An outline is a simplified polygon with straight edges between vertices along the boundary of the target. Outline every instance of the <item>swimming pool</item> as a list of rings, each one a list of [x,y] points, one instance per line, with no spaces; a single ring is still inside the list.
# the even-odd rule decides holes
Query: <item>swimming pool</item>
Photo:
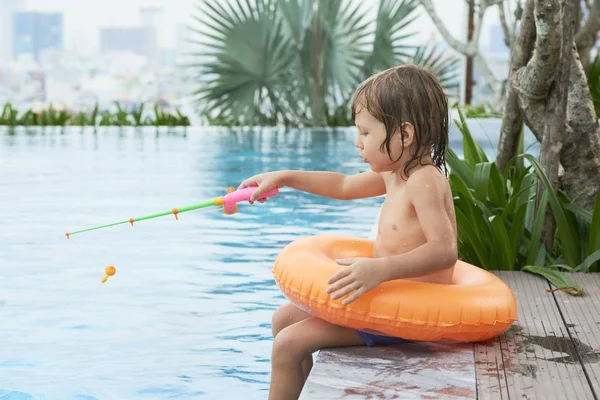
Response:
[[[363,199],[351,203],[320,198],[286,189],[265,204],[241,205],[238,215],[226,216],[217,208],[181,214],[179,222],[168,217],[81,234],[67,241],[64,232],[171,209],[216,197],[253,174],[276,169],[327,169],[351,174],[366,169],[353,144],[355,130],[321,131],[274,130],[234,131],[223,129],[193,128],[186,135],[110,129],[80,134],[79,129],[13,134],[0,130],[0,319],[0,399],[74,399],[265,399],[268,391],[271,337],[270,320],[272,311],[285,302],[271,276],[271,263],[282,247],[301,236],[325,233],[367,236],[374,223],[382,199]],[[118,273],[105,284],[100,284],[106,265],[115,265]],[[455,130],[453,148],[460,146]]]

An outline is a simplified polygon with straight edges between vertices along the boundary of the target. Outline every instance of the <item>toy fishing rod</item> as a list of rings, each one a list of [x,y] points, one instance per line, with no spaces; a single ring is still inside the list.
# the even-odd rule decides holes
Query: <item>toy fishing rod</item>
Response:
[[[73,235],[81,233],[110,227],[129,223],[133,226],[135,222],[156,218],[173,214],[178,221],[178,214],[212,206],[223,206],[223,212],[227,215],[233,215],[238,211],[238,207],[237,203],[245,201],[249,201],[251,195],[258,188],[254,186],[241,189],[236,191],[230,187],[226,195],[196,204],[191,205],[178,208],[173,208],[172,210],[148,215],[112,223],[66,233],[68,240]],[[264,193],[260,198],[263,199],[274,196],[278,194],[278,189],[276,188]]]
[[[238,207],[237,203],[249,200],[252,194],[258,187],[248,187],[235,191],[231,186],[228,190],[226,195],[196,204],[178,208],[174,208],[169,211],[157,213],[108,224],[66,233],[68,240],[73,235],[81,233],[110,227],[129,223],[133,226],[135,222],[151,219],[173,214],[178,221],[178,214],[212,206],[223,206],[223,212],[227,215],[233,215],[238,211]],[[109,277],[116,274],[116,268],[111,265],[105,268],[105,275],[100,282],[105,283]],[[278,189],[276,188],[263,194],[260,199],[265,199],[274,196],[278,194]]]

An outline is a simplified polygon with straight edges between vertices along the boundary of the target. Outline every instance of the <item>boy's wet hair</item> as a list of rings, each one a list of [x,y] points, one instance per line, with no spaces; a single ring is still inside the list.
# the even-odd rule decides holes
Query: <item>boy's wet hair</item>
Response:
[[[372,76],[360,84],[353,96],[351,107],[353,121],[362,107],[366,107],[370,114],[385,125],[386,131],[386,138],[381,146],[381,151],[385,148],[391,160],[390,144],[394,133],[402,128],[402,124],[408,122],[414,126],[414,135],[416,143],[416,151],[404,166],[404,174],[408,177],[409,172],[414,166],[413,161],[421,162],[422,157],[428,152],[431,156],[433,163],[447,175],[448,171],[445,160],[445,155],[448,144],[448,100],[435,74],[423,67],[415,65],[403,65],[389,69]],[[404,151],[404,141],[402,140],[402,152],[399,159]]]

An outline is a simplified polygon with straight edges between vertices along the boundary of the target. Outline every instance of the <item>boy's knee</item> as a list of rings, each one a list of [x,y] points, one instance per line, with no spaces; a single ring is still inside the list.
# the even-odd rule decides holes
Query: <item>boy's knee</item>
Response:
[[[283,329],[278,333],[273,342],[272,357],[274,362],[280,361],[298,363],[302,361],[306,356],[305,351],[302,345],[303,341],[300,332],[292,326]]]
[[[293,314],[293,305],[288,303],[281,306],[273,313],[272,320],[272,331],[273,337],[277,337],[278,333],[288,326],[294,323]]]

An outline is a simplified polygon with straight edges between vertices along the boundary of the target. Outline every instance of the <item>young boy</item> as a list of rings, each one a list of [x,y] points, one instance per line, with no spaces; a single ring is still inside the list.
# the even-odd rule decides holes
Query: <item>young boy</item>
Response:
[[[448,112],[447,99],[436,77],[428,71],[418,66],[407,65],[389,69],[369,78],[358,87],[352,99],[352,117],[358,129],[358,134],[355,144],[363,161],[369,164],[370,171],[349,176],[333,172],[305,171],[279,171],[256,175],[242,182],[241,187],[258,186],[250,201],[260,200],[260,194],[273,188],[286,186],[325,197],[346,200],[386,195],[379,219],[373,258],[361,258],[337,260],[343,267],[329,279],[327,292],[335,299],[344,298],[343,304],[349,304],[384,281],[399,279],[407,279],[444,284],[451,284],[454,264],[457,260],[457,233],[452,195],[446,177],[445,153],[448,141]],[[274,337],[270,394],[270,400],[297,399],[312,366],[312,353],[323,348],[395,343],[402,339],[378,336],[332,324],[312,316],[291,304],[285,304],[273,314],[272,329]]]

